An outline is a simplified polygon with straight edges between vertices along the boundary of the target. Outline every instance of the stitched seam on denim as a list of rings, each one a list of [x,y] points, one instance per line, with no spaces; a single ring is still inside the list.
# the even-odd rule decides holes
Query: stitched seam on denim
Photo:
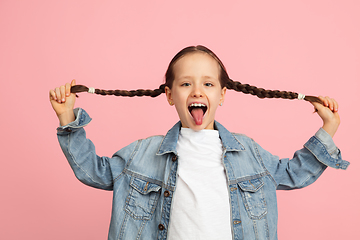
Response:
[[[158,186],[157,190],[155,189],[154,189],[150,191],[149,192],[147,188],[145,185],[145,188],[144,189],[140,189],[137,185],[132,182],[130,184],[131,188],[132,187],[138,191],[139,193],[143,194],[147,194],[151,192],[158,192],[161,188],[161,186],[157,184],[154,184]],[[148,185],[151,182],[147,181],[146,185]]]
[[[266,224],[266,238],[269,239],[270,239],[270,235],[269,230],[268,221],[267,216],[268,218],[268,214],[267,213],[264,220]],[[266,205],[266,202],[265,203]]]
[[[328,160],[331,164],[336,164],[336,162],[334,162],[329,154],[325,148],[325,151],[324,151],[324,147],[320,142],[320,144],[321,149],[320,147],[321,152],[326,152],[325,153],[325,157],[327,161]],[[327,166],[331,166],[328,164],[327,164],[319,159],[311,149],[305,145],[304,146],[318,161]],[[316,148],[319,144],[319,142],[315,142],[314,140],[311,140],[311,144],[312,143],[316,144]],[[316,139],[319,141],[317,138]]]
[[[163,141],[164,141],[165,136],[163,135],[152,135],[154,136],[150,136],[144,139],[141,139],[141,141],[146,140],[153,138],[161,137],[162,139],[160,143],[157,151],[155,155],[162,155],[166,153],[167,152],[161,153],[163,154],[158,154],[159,151]]]
[[[124,176],[125,174],[124,170],[114,179],[113,180],[114,183]]]
[[[139,240],[140,238],[145,225],[145,223],[148,221],[143,221],[143,222],[140,227],[138,233],[136,240]]]
[[[262,201],[265,207],[265,211],[259,216],[253,215],[250,210],[249,211],[250,205],[248,204],[248,200],[246,196],[245,197],[245,192],[249,192],[247,191],[241,190],[240,192],[242,196],[242,198],[244,202],[245,208],[249,216],[252,220],[261,220],[268,212],[266,203],[263,188],[262,190],[261,188],[256,191],[259,194],[261,194],[261,199],[263,199],[263,201]],[[248,194],[253,194],[256,192],[251,192]]]
[[[238,192],[236,195],[236,196],[238,204],[238,209],[235,209],[238,211],[239,215],[239,219],[241,219],[240,203],[239,194]],[[244,239],[244,233],[243,224],[241,224],[241,227],[242,239]],[[241,204],[245,204],[243,202],[243,198],[241,196],[241,192],[240,195],[241,200],[242,198]],[[235,230],[233,233],[233,238],[235,235]],[[237,188],[239,188],[237,184],[236,183]],[[240,191],[239,189],[236,190]],[[232,220],[234,220],[233,218]]]
[[[160,153],[159,154],[160,148],[161,148],[163,143],[165,140],[166,138],[167,140],[167,135],[165,135],[159,145],[156,155],[162,155],[168,153],[175,153],[177,155],[176,149],[175,151],[173,151],[167,150],[167,151]]]
[[[252,138],[251,141],[256,151],[257,155],[260,160],[260,162],[262,166],[266,171],[272,180],[276,188],[278,185],[277,183],[266,167],[261,156],[257,147],[254,140]]]
[[[171,185],[170,180],[172,176],[171,174],[172,170],[172,165],[174,164],[178,164],[178,161],[172,162],[172,160],[170,160],[170,158],[175,157],[170,154],[168,154],[167,159],[167,165],[169,165],[170,163],[171,167],[170,165],[170,170],[169,175],[167,179],[167,183],[170,183]],[[176,165],[176,169],[175,174],[177,174],[178,165]],[[175,155],[176,157],[178,156],[176,155]]]
[[[253,218],[252,220],[254,229],[255,236],[255,240],[259,240],[257,227],[256,222]]]
[[[62,126],[58,127],[58,131],[65,132],[66,132],[66,128],[67,130],[68,128],[77,130],[86,126],[90,123],[92,119],[87,123],[79,126],[80,122],[80,119],[83,114],[83,112],[82,114],[83,109],[79,109],[79,111],[74,122],[72,122],[73,124],[70,123],[64,126]],[[69,125],[70,124],[72,125]]]
[[[229,189],[231,185],[229,184],[228,188],[230,201],[231,211],[230,210],[231,224],[231,231],[232,237],[234,240],[235,234],[235,227],[233,223],[234,221],[234,216],[233,212],[235,212],[237,210],[239,213],[240,216],[240,208],[235,208],[232,203],[233,202],[233,198],[237,198],[234,200],[238,202],[238,205],[236,206],[240,206],[239,203],[238,193],[231,193],[230,189]],[[236,195],[233,197],[231,196]],[[238,219],[241,219],[241,215],[240,218]],[[236,190],[238,190],[237,187]]]
[[[170,173],[169,176],[168,181],[171,185],[171,181],[169,181],[174,174],[175,179],[174,186],[171,190],[172,191],[171,196],[168,198],[163,200],[162,214],[161,217],[162,215],[161,221],[164,217],[165,219],[164,224],[165,228],[164,232],[160,233],[160,231],[158,231],[158,237],[159,235],[160,234],[165,235],[167,238],[168,231],[170,224],[171,220],[170,215],[171,217],[171,212],[174,206],[172,203],[175,190],[178,179],[176,176],[177,176],[178,168],[178,161],[176,161],[173,165],[175,169],[173,170],[175,171],[173,175],[171,174],[172,170],[171,169],[173,167],[170,167]],[[168,162],[172,163],[169,158],[172,158],[171,154],[170,156],[169,154]],[[168,214],[168,219],[166,219],[166,215]],[[167,211],[167,208],[169,208],[169,211]],[[169,206],[167,206],[168,204],[169,201]],[[165,203],[166,200],[166,204]],[[166,224],[167,222],[167,226]]]
[[[166,235],[167,234],[169,223],[168,221],[168,225],[166,225],[166,213],[167,203],[166,205],[165,201],[169,201],[170,200],[165,199],[163,200],[162,201],[162,205],[163,203],[161,210],[162,208],[161,218],[160,223],[164,223],[165,229],[162,231],[166,231]],[[157,238],[156,236],[157,240],[159,237],[160,231],[157,231]],[[170,215],[169,217],[169,221],[170,221]],[[171,206],[171,202],[170,201],[170,206]],[[171,199],[172,201],[172,196]],[[164,232],[163,234],[165,234]],[[164,221],[163,220],[164,218]]]
[[[318,158],[310,149],[305,146],[304,146],[319,162],[325,165],[325,167],[320,167],[320,168],[315,174],[316,177],[321,171],[325,170],[328,165],[323,162],[319,159]],[[324,152],[326,153],[324,154],[329,156],[326,156],[326,158],[330,157],[331,158],[331,157],[324,146],[323,145],[320,140],[315,137],[316,138],[319,142],[316,142],[315,144],[318,145],[319,143],[320,141],[322,149],[321,147],[320,151]],[[306,183],[311,177],[310,175],[308,178],[303,181],[299,187],[304,187],[302,186],[306,185]]]
[[[127,164],[125,165],[124,170],[128,168],[132,162],[132,161],[134,157],[138,151],[141,145],[143,140],[138,140],[138,142],[134,150],[131,155]]]
[[[162,201],[162,205],[163,204],[161,208],[162,209],[160,224],[164,218],[165,220],[166,218],[166,210],[167,204],[165,202],[170,200],[166,199],[163,199]],[[157,240],[159,237],[160,231],[157,231],[157,238],[156,236]],[[166,232],[168,228],[167,226],[166,226],[165,227]],[[173,193],[171,194],[171,198],[172,200]],[[164,225],[165,223],[167,221],[164,221]],[[171,206],[171,203],[170,204]]]
[[[336,154],[334,153],[337,152],[337,148],[335,148],[331,151],[330,149],[329,152],[330,155]]]
[[[236,133],[232,133],[231,131],[232,136],[236,139],[236,141],[244,148],[236,151],[242,151],[246,150],[245,146],[243,145],[237,137],[237,136],[242,137],[244,137],[249,138],[249,137],[243,134]]]
[[[232,181],[234,180],[230,180],[228,175],[228,171],[227,169],[224,161],[225,161],[226,152],[226,148],[225,151],[223,153],[222,158],[222,162],[224,166],[227,179],[227,181],[230,183]],[[236,175],[233,173],[235,173],[234,169],[230,161],[228,160],[227,159],[228,164],[229,164],[233,174],[231,175]]]
[[[127,224],[123,224],[126,222],[127,222],[127,221],[130,216],[131,215],[125,214],[123,221],[122,221],[120,230],[118,240],[122,239],[123,235],[124,235],[126,227],[124,226]]]
[[[329,153],[330,157],[332,158],[331,156],[334,152],[338,150],[337,146],[335,145],[333,149],[328,149],[324,143],[315,135],[314,134],[314,138],[316,138],[325,149],[326,152]],[[316,144],[318,144],[317,142]]]
[[[322,152],[324,152],[326,156],[327,159],[328,157],[330,161],[334,163],[337,161],[333,161],[333,159],[329,153],[328,150],[324,144],[315,136],[314,135],[314,139],[318,140],[317,141],[313,140],[311,140],[311,143],[316,144],[316,147],[320,146],[321,153]],[[313,155],[315,154],[307,148]]]
[[[137,191],[135,189],[131,187],[129,191],[128,195],[126,199],[125,212],[133,218],[133,219],[138,220],[150,220],[150,219],[154,212],[157,205],[158,200],[159,200],[160,194],[158,194],[159,196],[156,197],[156,200],[154,205],[150,212],[149,216],[137,216],[132,212],[130,208],[128,208],[130,199],[130,195],[131,196],[133,191]]]
[[[124,174],[125,176],[125,170],[129,165],[133,158],[135,154],[138,150],[140,148],[140,144],[141,140],[138,140],[136,145],[133,151],[130,156],[129,160],[126,164],[123,170],[118,176],[113,179],[114,184],[117,180],[119,180]],[[124,161],[126,161],[125,158]]]
[[[111,184],[102,184],[94,180],[87,171],[85,171],[75,159],[75,158],[71,152],[70,149],[71,149],[70,146],[70,135],[72,134],[69,134],[68,137],[68,149],[67,149],[69,153],[72,158],[73,161],[79,169],[85,173],[85,175],[89,177],[93,182],[100,185],[101,186],[111,186]]]
[[[132,171],[128,169],[125,169],[124,172],[130,176],[135,177],[142,180],[155,184],[163,188],[170,189],[168,190],[174,191],[174,187],[170,186],[166,184],[161,181],[150,178],[140,174]]]
[[[65,130],[70,129],[72,130],[72,132],[75,132],[88,125],[90,122],[86,124],[81,126],[68,126],[64,128],[56,130],[60,133],[68,133],[70,134],[71,132],[68,132]]]
[[[236,180],[232,180],[228,183],[233,184],[238,184],[240,182],[256,179],[260,178],[264,176],[270,175],[270,173],[268,172],[262,172],[264,173],[255,174],[257,175],[247,176],[243,177],[235,179]]]
[[[222,159],[222,163],[224,167],[227,180],[228,184],[227,189],[231,207],[230,215],[231,219],[231,233],[233,238],[234,238],[235,230],[234,232],[233,215],[233,209],[232,198],[231,200],[232,195],[230,189],[230,181],[228,173],[228,169],[226,167],[225,162],[226,150],[223,145],[222,148],[223,148]],[[229,160],[226,161],[229,163],[231,170],[232,168],[233,176],[234,174],[234,170]],[[240,206],[239,204],[238,206]]]

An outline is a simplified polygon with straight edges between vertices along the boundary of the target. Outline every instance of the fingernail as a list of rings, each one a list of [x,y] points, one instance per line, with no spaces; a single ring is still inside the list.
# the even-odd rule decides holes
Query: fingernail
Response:
[[[65,98],[63,98],[62,101],[65,102]]]

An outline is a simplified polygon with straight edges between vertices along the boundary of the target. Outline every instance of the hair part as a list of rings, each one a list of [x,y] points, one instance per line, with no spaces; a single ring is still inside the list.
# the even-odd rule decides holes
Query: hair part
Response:
[[[210,55],[219,64],[220,68],[219,80],[222,88],[227,87],[225,88],[230,89],[247,94],[251,94],[260,98],[273,98],[294,99],[298,99],[299,94],[295,92],[274,90],[268,90],[247,84],[243,84],[237,81],[230,79],[227,72],[225,67],[221,60],[218,58],[216,54],[206,47],[201,45],[195,46],[190,46],[183,49],[175,55],[170,62],[165,75],[165,84],[160,85],[158,89],[150,90],[146,90],[142,89],[134,90],[126,91],[128,90],[107,90],[95,89],[95,94],[106,95],[110,95],[131,97],[138,96],[138,97],[145,96],[156,97],[165,92],[165,87],[167,86],[171,89],[175,78],[174,71],[174,66],[177,61],[183,57],[188,54],[195,53],[204,53]],[[71,92],[74,93],[84,92],[88,92],[89,88],[83,85],[76,85],[71,87]],[[322,102],[318,97],[312,96],[305,96],[304,100],[311,102],[317,102],[322,104]]]

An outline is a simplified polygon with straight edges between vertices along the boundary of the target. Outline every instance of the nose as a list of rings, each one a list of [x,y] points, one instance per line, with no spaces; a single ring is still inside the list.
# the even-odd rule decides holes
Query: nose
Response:
[[[195,98],[200,98],[204,96],[204,95],[200,87],[198,86],[194,86],[192,93],[192,96]]]

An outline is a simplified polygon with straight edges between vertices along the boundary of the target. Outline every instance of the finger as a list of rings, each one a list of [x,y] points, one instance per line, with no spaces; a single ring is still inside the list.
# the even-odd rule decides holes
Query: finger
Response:
[[[323,97],[323,105],[327,107],[329,106],[328,98],[327,97]]]
[[[339,106],[336,100],[334,99],[333,98],[334,104],[334,111],[337,112],[339,107]]]
[[[71,87],[72,86],[76,85],[76,80],[74,78],[71,83]]]
[[[55,91],[54,90],[50,90],[49,92],[49,96],[50,100],[55,100],[56,101],[57,100]]]
[[[63,84],[60,88],[61,97],[61,101],[64,102],[65,102],[65,87]]]
[[[55,92],[57,101],[60,103],[61,103],[61,97],[60,88],[55,88]]]
[[[66,83],[65,86],[65,91],[66,97],[70,96],[70,91],[71,87],[69,83]]]
[[[328,107],[332,112],[334,108],[333,102],[332,98],[331,100],[327,95],[326,98],[328,103]]]
[[[336,99],[331,98],[330,100],[331,104],[330,102],[330,107],[329,108],[334,112],[336,112],[338,108],[338,103],[334,100]]]

